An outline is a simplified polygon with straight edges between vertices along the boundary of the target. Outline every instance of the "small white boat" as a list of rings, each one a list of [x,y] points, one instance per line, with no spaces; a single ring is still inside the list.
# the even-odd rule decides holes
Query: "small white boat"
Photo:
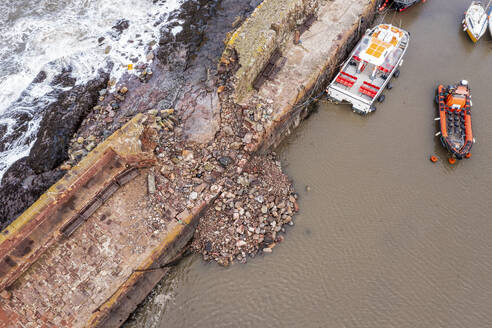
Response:
[[[463,24],[463,30],[466,31],[473,42],[477,42],[484,34],[487,28],[487,14],[481,2],[482,1],[473,1],[470,6],[465,13],[465,16],[462,22]]]

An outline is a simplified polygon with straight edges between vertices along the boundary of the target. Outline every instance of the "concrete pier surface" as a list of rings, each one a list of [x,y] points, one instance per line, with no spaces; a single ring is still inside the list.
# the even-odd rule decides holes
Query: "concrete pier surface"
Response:
[[[0,234],[0,327],[118,327],[167,272],[169,263],[173,262],[192,237],[201,216],[221,193],[228,180],[237,178],[253,155],[270,150],[308,114],[307,104],[320,92],[352,46],[374,17],[376,1],[338,0],[265,0],[237,30],[231,32],[218,68],[222,78],[217,89],[217,101],[203,102],[200,106],[211,106],[205,112],[221,112],[204,119],[197,111],[186,117],[175,118],[171,110],[138,115],[96,148]],[[189,137],[190,131],[203,131],[199,128],[189,129],[187,123],[197,121],[217,127],[213,140]],[[187,137],[182,138],[183,129]]]

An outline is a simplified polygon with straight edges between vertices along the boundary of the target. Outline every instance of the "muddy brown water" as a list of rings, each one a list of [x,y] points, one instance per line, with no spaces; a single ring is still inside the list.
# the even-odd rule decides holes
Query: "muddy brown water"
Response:
[[[474,46],[460,29],[460,20],[468,2],[460,0],[433,0],[397,15],[388,14],[385,20],[411,31],[410,46],[399,78],[393,82],[394,87],[372,115],[361,117],[351,112],[349,106],[321,103],[317,111],[295,131],[277,151],[300,194],[301,213],[295,217],[295,226],[289,229],[284,242],[275,248],[273,253],[252,259],[246,264],[223,268],[213,263],[206,263],[196,256],[185,259],[165,282],[154,290],[152,297],[136,314],[128,327],[313,327],[492,327],[492,128],[491,87],[492,43],[488,34]],[[451,166],[447,162],[447,155],[433,135],[436,131],[434,97],[436,84],[453,82],[468,78],[473,94],[473,127],[477,141],[472,150],[473,157]],[[428,160],[433,153],[441,160],[434,165]]]

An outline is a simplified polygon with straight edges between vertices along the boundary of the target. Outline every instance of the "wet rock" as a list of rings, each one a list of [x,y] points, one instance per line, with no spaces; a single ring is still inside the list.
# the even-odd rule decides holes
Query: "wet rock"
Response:
[[[75,85],[76,81],[76,78],[72,77],[72,68],[70,67],[66,67],[68,68],[63,68],[62,72],[54,77],[51,83],[49,83],[53,86],[71,87]]]
[[[106,85],[108,78],[108,74],[102,74],[101,77],[90,81],[85,85],[76,86],[70,90],[62,93],[57,101],[47,107],[46,113],[41,122],[36,141],[31,150],[27,162],[36,173],[40,173],[49,171],[55,168],[68,158],[68,148],[72,135],[76,132],[82,121],[97,101],[98,91]]]
[[[225,168],[226,167],[231,164],[233,160],[232,159],[231,157],[227,156],[223,156],[218,159],[220,165]]]
[[[47,75],[45,71],[41,70],[36,76],[32,82],[35,83],[39,83],[43,82],[46,79]]]
[[[124,30],[128,29],[130,24],[128,20],[124,19],[121,19],[117,21],[117,23],[111,28],[113,29],[119,34],[121,34]]]
[[[45,190],[57,181],[63,176],[64,172],[59,170],[52,170],[46,171],[40,174],[36,174],[33,169],[29,166],[27,157],[24,157],[13,164],[7,171],[3,177],[0,187],[0,198],[2,201],[0,208],[0,230],[4,229],[7,225],[20,215],[25,209],[38,199]]]

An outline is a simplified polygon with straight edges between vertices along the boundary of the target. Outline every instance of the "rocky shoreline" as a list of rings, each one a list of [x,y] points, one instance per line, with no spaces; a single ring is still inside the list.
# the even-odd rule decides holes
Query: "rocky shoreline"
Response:
[[[57,100],[46,108],[35,143],[28,157],[20,159],[4,175],[0,188],[0,193],[5,205],[0,210],[1,229],[5,227],[28,207],[47,189],[97,145],[138,113],[147,113],[157,121],[152,130],[155,134],[148,137],[155,145],[159,163],[155,170],[156,193],[151,195],[151,201],[161,214],[170,218],[192,206],[200,190],[211,184],[224,189],[222,195],[204,215],[191,248],[205,258],[226,265],[235,260],[242,262],[259,251],[270,252],[272,247],[283,239],[279,234],[285,230],[281,225],[292,224],[292,216],[297,206],[291,185],[272,155],[254,156],[246,150],[268,115],[266,107],[258,104],[252,109],[239,108],[229,97],[229,79],[235,65],[221,63],[217,72],[217,63],[222,53],[227,33],[241,22],[262,1],[189,1],[169,17],[186,20],[183,30],[175,35],[171,33],[173,24],[162,27],[158,50],[148,53],[148,59],[154,59],[150,65],[143,63],[135,63],[136,75],[124,75],[120,81],[109,80],[109,74],[101,72],[98,78],[57,95]],[[57,80],[67,86],[74,84],[69,72],[63,72]],[[180,170],[175,173],[166,170],[168,160]],[[202,171],[190,170],[199,163],[204,165]],[[163,204],[171,202],[176,206],[164,208]],[[35,80],[43,80],[42,72]],[[238,112],[245,113],[246,120]]]
[[[0,209],[0,229],[4,228],[19,215],[53,184],[63,176],[64,171],[57,167],[68,158],[69,139],[78,129],[83,119],[96,103],[98,91],[106,85],[108,80],[108,73],[101,73],[99,78],[89,81],[86,85],[72,87],[69,91],[64,91],[56,95],[57,100],[47,106],[38,131],[35,142],[28,156],[21,159],[14,163],[3,176],[0,187],[0,195],[3,205]],[[70,83],[70,76],[61,74],[58,80],[62,83]]]
[[[88,151],[115,131],[136,114],[156,109],[173,108],[185,92],[184,86],[194,87],[192,98],[208,87],[212,93],[213,84],[210,80],[218,58],[223,47],[222,40],[237,15],[246,15],[253,10],[259,1],[190,1],[184,3],[181,9],[172,13],[166,18],[170,21],[181,19],[185,28],[175,35],[170,32],[177,22],[172,22],[162,27],[157,51],[150,51],[147,58],[152,64],[140,63],[133,64],[138,75],[125,74],[120,81],[108,80],[108,72],[100,72],[97,78],[83,85],[74,86],[76,81],[70,74],[70,70],[64,71],[54,78],[52,83],[63,86],[65,91],[56,90],[47,97],[56,100],[38,109],[43,115],[40,127],[36,135],[37,139],[28,156],[20,159],[10,167],[2,178],[0,185],[0,196],[5,205],[0,208],[0,231],[4,228],[35,201],[46,190],[63,175],[66,170],[78,162]],[[15,119],[17,123],[14,132],[0,139],[0,149],[13,142],[20,135],[26,132],[33,116],[20,111]],[[40,83],[46,78],[46,74],[42,70],[32,83]],[[225,5],[219,16],[216,9],[219,4]],[[132,91],[125,95],[121,86]],[[5,132],[6,127],[1,125],[0,132]],[[125,28],[121,23],[115,27]],[[5,115],[15,115],[7,111]]]

